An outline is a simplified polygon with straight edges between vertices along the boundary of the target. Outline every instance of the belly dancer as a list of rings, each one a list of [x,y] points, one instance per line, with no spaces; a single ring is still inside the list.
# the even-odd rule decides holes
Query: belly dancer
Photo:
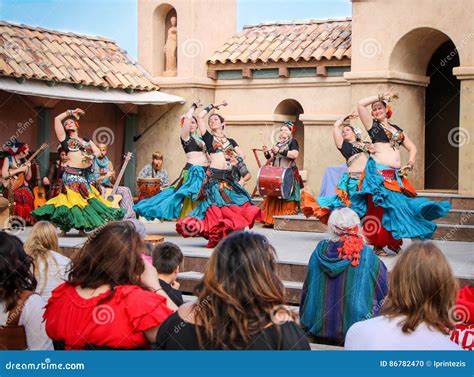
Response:
[[[198,236],[206,238],[208,242],[207,247],[215,247],[219,241],[231,232],[253,226],[254,222],[262,219],[261,209],[254,205],[247,191],[239,185],[232,171],[231,159],[234,153],[243,158],[243,152],[234,139],[227,138],[224,132],[225,122],[224,118],[218,114],[213,114],[207,119],[211,132],[207,131],[204,119],[207,113],[213,109],[218,107],[211,104],[199,114],[198,123],[206,148],[211,160],[206,176],[197,199],[199,202],[196,208],[189,213],[186,217],[178,221],[176,228],[178,233],[186,237],[193,237]]]
[[[68,160],[63,172],[61,193],[48,201],[42,206],[32,212],[33,218],[49,221],[62,230],[63,234],[74,228],[80,231],[81,235],[85,235],[85,231],[90,231],[104,224],[110,220],[121,220],[124,215],[124,210],[110,207],[109,202],[101,196],[100,192],[95,186],[95,177],[92,167],[94,158],[99,156],[100,152],[94,142],[79,137],[79,117],[85,113],[80,108],[73,110],[69,110],[57,116],[54,121],[55,133],[63,149],[67,154]]]
[[[335,145],[345,159],[347,166],[347,172],[343,174],[338,183],[336,189],[336,194],[330,197],[318,197],[316,200],[312,195],[304,190],[301,195],[301,208],[306,217],[314,216],[327,225],[330,214],[334,209],[342,207],[350,207],[352,194],[357,191],[359,180],[366,166],[370,152],[373,152],[373,144],[363,141],[360,129],[354,127],[348,124],[344,125],[345,121],[357,118],[357,114],[353,112],[336,121],[333,128],[333,137]]]
[[[206,169],[209,164],[207,156],[205,144],[198,129],[198,122],[196,116],[193,115],[198,106],[197,102],[193,104],[186,114],[181,119],[181,124],[180,141],[186,156],[187,162],[178,179],[168,188],[156,195],[150,198],[141,200],[134,207],[135,212],[139,215],[144,217],[148,220],[160,219],[161,220],[171,220],[180,218],[184,218],[187,214],[197,206],[197,196],[204,180]]]
[[[374,246],[374,251],[381,256],[389,255],[383,250],[384,246],[397,253],[401,250],[402,238],[431,239],[436,229],[435,219],[446,216],[450,208],[449,202],[436,202],[423,198],[417,197],[417,193],[406,178],[407,172],[412,171],[415,161],[417,151],[416,147],[405,131],[398,126],[388,122],[392,112],[388,102],[399,97],[394,93],[387,93],[359,100],[358,109],[359,116],[371,139],[374,146],[374,154],[369,158],[366,168],[359,184],[359,189],[351,198],[351,208],[356,211],[363,220],[364,233],[369,243]],[[409,162],[402,167],[400,148],[402,145],[409,153]],[[371,106],[370,113],[366,106]]]

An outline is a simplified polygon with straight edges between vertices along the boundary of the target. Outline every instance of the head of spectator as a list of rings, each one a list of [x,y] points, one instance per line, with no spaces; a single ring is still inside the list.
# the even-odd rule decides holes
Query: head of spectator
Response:
[[[195,321],[202,331],[198,333],[201,339],[207,338],[214,348],[220,349],[239,348],[239,342],[246,342],[272,322],[275,309],[285,305],[285,294],[283,285],[276,272],[275,250],[265,236],[256,233],[248,232],[236,232],[221,241],[213,252],[202,280],[195,290],[198,300]]]
[[[153,265],[157,271],[161,279],[166,281],[169,283],[175,281],[178,274],[180,270],[180,267],[184,259],[183,253],[180,248],[176,244],[169,242],[161,242],[155,246],[152,255]]]
[[[411,333],[423,322],[431,328],[447,335],[454,325],[452,316],[450,312],[454,304],[458,287],[450,266],[441,250],[432,242],[415,242],[409,246],[399,258],[390,274],[389,283],[390,289],[382,310],[382,314],[390,318],[397,317],[402,317],[401,324],[402,333]]]
[[[58,263],[56,259],[50,257],[52,252],[59,252],[59,248],[57,231],[54,225],[47,221],[38,221],[33,227],[24,245],[24,248],[27,254],[30,255],[33,260],[36,279],[41,280],[41,283],[39,289],[39,294],[44,289],[47,283],[49,270],[50,270],[50,261],[58,267]]]
[[[20,298],[20,293],[26,290],[35,292],[37,281],[34,275],[32,266],[33,262],[32,258],[25,253],[22,243],[16,236],[10,235],[5,232],[0,232],[0,280],[2,283],[0,286],[0,301],[4,306],[6,311],[10,311],[15,308]]]
[[[39,295],[34,294],[37,284],[33,271],[33,259],[25,253],[22,242],[15,236],[0,231],[0,348],[7,350],[49,350],[53,348],[51,340],[46,334],[43,321],[44,301]]]
[[[301,297],[300,312],[301,323],[314,338],[314,342],[336,345],[342,345],[347,331],[353,323],[378,315],[388,288],[387,270],[384,264],[374,253],[370,247],[364,244],[364,239],[360,233],[360,219],[354,211],[348,208],[341,208],[332,211],[328,221],[328,233],[327,238],[319,242],[310,259]]]

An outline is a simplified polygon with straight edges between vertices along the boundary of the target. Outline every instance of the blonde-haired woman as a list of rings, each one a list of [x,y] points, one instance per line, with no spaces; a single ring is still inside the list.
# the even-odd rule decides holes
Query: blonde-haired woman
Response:
[[[382,316],[356,323],[347,332],[345,343],[345,349],[362,350],[461,350],[460,346],[450,340],[449,333],[454,327],[454,319],[451,315],[457,292],[457,283],[454,277],[450,266],[440,249],[433,242],[417,242],[412,244],[401,254],[389,276],[389,292],[382,308]]]
[[[49,222],[45,221],[40,221],[34,225],[24,246],[26,253],[32,257],[33,261],[35,277],[38,283],[36,292],[47,302],[51,295],[52,290],[65,281],[67,277],[67,269],[71,260],[59,253],[58,237],[56,227]]]

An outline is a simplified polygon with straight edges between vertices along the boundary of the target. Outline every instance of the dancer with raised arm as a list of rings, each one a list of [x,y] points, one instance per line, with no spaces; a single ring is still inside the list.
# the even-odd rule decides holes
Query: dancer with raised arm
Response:
[[[100,156],[100,151],[93,141],[79,137],[79,118],[85,112],[78,108],[74,110],[68,110],[56,116],[54,123],[55,133],[63,149],[67,154],[68,160],[64,170],[62,180],[63,186],[60,194],[52,198],[44,205],[33,211],[32,215],[39,220],[46,220],[51,222],[62,230],[63,234],[74,228],[80,231],[81,235],[85,235],[85,231],[90,231],[104,224],[110,220],[121,220],[124,215],[124,210],[110,207],[109,202],[102,197],[98,189],[94,187],[95,179],[92,167],[94,158]]]
[[[197,206],[197,196],[204,180],[207,167],[209,164],[206,152],[206,147],[198,128],[198,120],[193,114],[200,104],[196,101],[191,107],[186,114],[181,117],[180,121],[181,127],[180,138],[181,144],[186,155],[186,164],[177,180],[168,188],[156,195],[150,198],[142,200],[133,207],[137,214],[144,217],[148,220],[161,219],[171,220],[184,217]]]
[[[211,132],[206,129],[204,118],[212,109],[218,109],[220,105],[211,104],[198,115],[198,123],[206,148],[211,160],[207,173],[199,194],[197,198],[199,202],[196,208],[177,223],[177,232],[185,237],[191,237],[200,236],[208,239],[208,247],[215,247],[220,240],[233,231],[253,226],[254,222],[262,219],[262,210],[252,203],[250,196],[246,190],[240,186],[232,172],[232,165],[231,160],[234,153],[243,158],[243,152],[234,139],[227,138],[224,132],[225,124],[224,118],[219,114],[214,113],[207,119]],[[225,101],[222,105],[226,105]]]
[[[356,211],[363,220],[365,235],[377,254],[383,256],[389,255],[382,249],[386,246],[397,254],[401,249],[403,238],[431,239],[436,228],[436,224],[432,220],[445,216],[451,207],[448,201],[436,202],[417,197],[417,193],[406,178],[407,172],[412,171],[417,153],[416,147],[404,130],[389,122],[392,112],[389,102],[393,99],[399,98],[397,94],[391,92],[359,100],[358,109],[359,116],[371,139],[374,146],[374,152],[368,161],[357,192],[351,198],[351,208]],[[404,147],[409,153],[409,162],[402,166],[400,147]],[[371,112],[366,108],[371,105]]]
[[[352,194],[357,191],[359,180],[365,168],[370,153],[373,152],[373,144],[363,141],[360,129],[344,123],[345,121],[358,118],[356,112],[352,112],[339,119],[334,123],[333,132],[333,138],[336,147],[346,160],[347,168],[347,172],[343,174],[338,183],[336,189],[336,194],[330,197],[319,197],[315,199],[312,195],[304,190],[301,195],[301,208],[306,217],[314,216],[326,225],[331,212],[337,208],[346,207],[350,207]]]

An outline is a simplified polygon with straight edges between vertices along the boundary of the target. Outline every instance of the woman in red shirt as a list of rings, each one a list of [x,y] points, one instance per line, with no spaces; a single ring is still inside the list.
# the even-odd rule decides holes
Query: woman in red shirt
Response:
[[[172,312],[166,305],[166,299],[151,290],[142,277],[145,270],[145,263],[141,256],[145,245],[132,223],[126,222],[112,222],[94,232],[85,244],[72,260],[68,281],[56,288],[48,302],[44,316],[47,334],[52,339],[56,349],[148,349],[151,342],[155,340],[158,328],[161,324]]]

